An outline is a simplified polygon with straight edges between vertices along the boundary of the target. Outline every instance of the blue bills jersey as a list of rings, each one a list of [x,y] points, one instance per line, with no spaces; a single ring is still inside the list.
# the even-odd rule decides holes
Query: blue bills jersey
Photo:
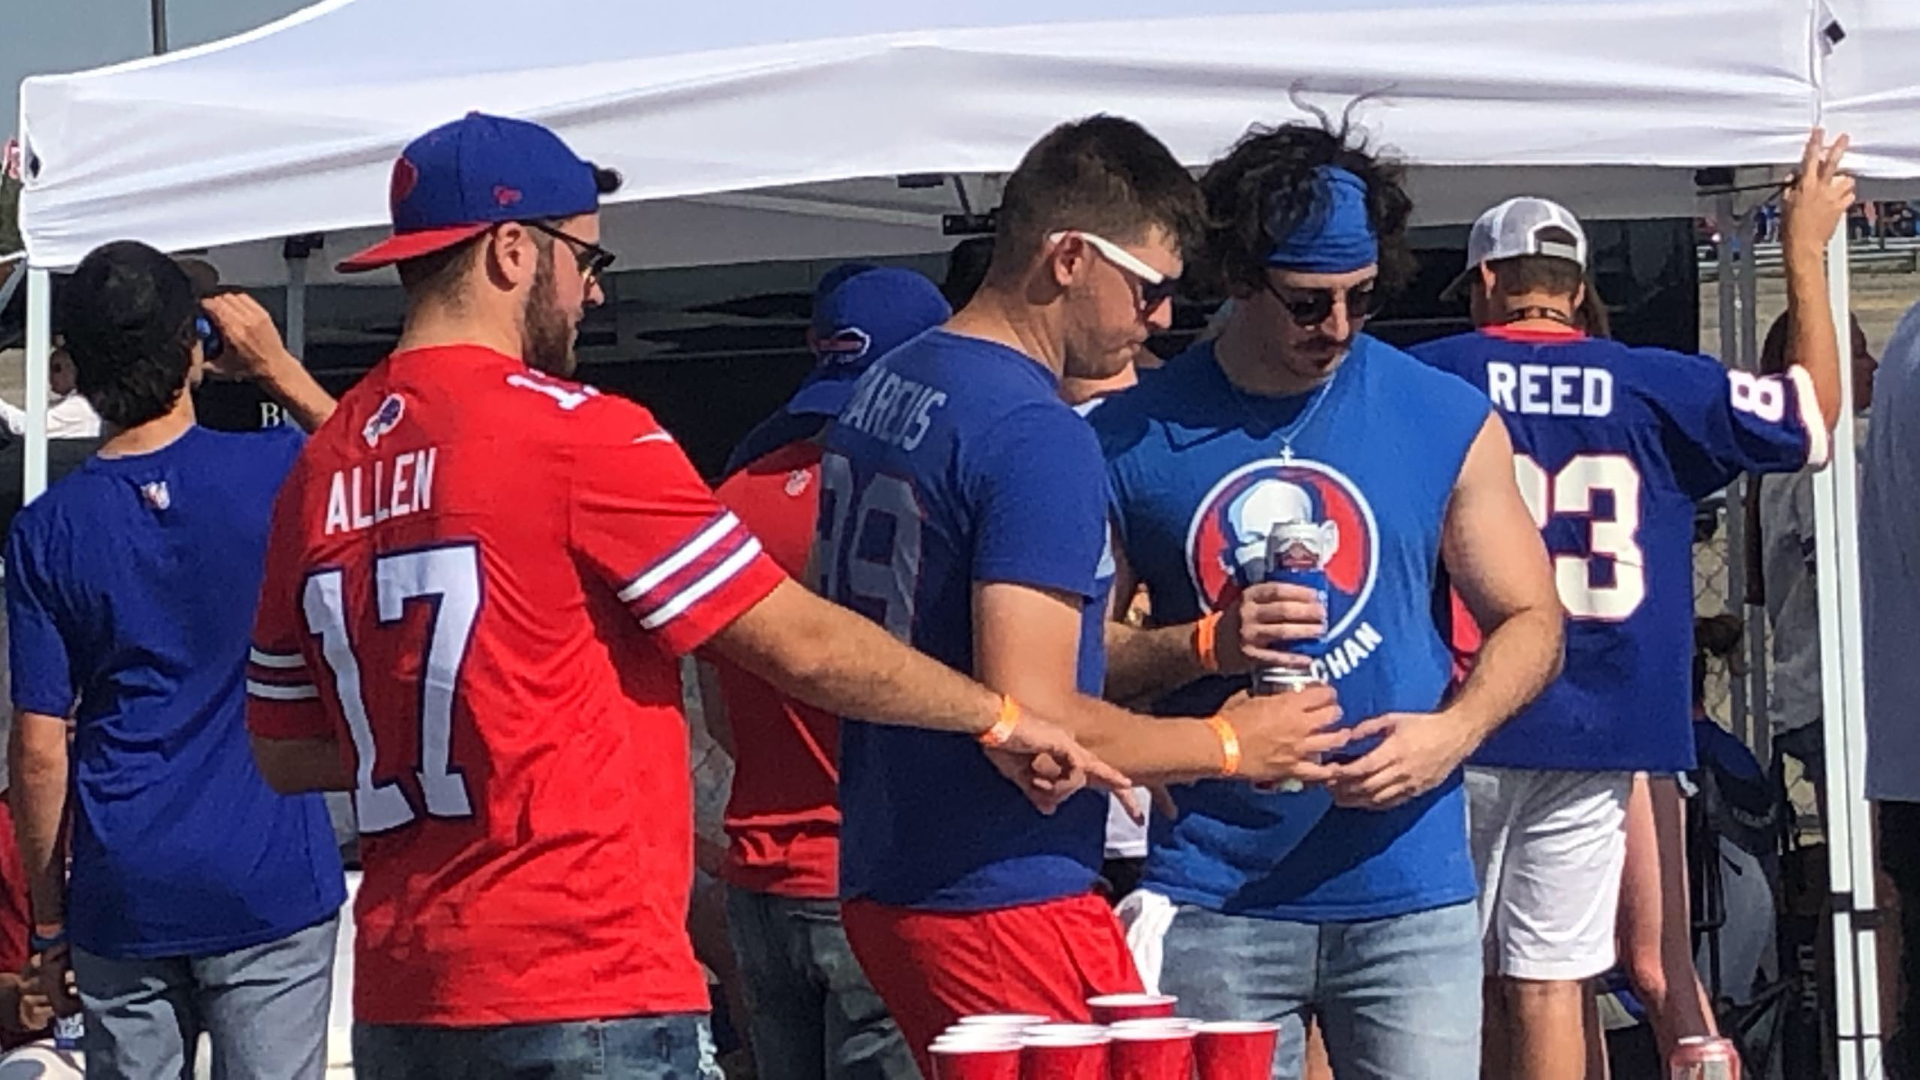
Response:
[[[849,404],[829,431],[822,463],[818,553],[823,594],[865,614],[920,650],[970,676],[974,672],[974,584],[1011,583],[1071,596],[1084,607],[1077,678],[1080,691],[1098,695],[1104,680],[1103,621],[1112,568],[1106,529],[1107,490],[1098,445],[1086,422],[1059,399],[1057,381],[1046,368],[1013,348],[937,330],[900,347],[863,374]],[[842,895],[913,908],[966,911],[1042,902],[1089,891],[1101,863],[1107,799],[1102,793],[1082,791],[1051,816],[1041,815],[965,735],[869,724],[848,716],[841,740]]]
[[[1473,758],[1475,764],[1540,769],[1680,771],[1694,765],[1690,694],[1693,616],[1692,537],[1695,504],[1745,472],[1782,472],[1825,463],[1829,443],[1807,375],[1796,368],[1784,377],[1760,377],[1726,368],[1708,358],[1590,338],[1573,331],[1521,331],[1496,327],[1422,344],[1413,353],[1436,368],[1458,375],[1487,394],[1512,434],[1518,483],[1547,544],[1568,618],[1565,671],[1532,705],[1502,727]]]

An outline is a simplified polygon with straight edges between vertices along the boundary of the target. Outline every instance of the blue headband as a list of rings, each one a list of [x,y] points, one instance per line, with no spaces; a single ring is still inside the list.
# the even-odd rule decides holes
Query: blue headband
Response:
[[[1310,273],[1343,274],[1366,268],[1378,262],[1378,243],[1366,206],[1367,187],[1353,172],[1334,166],[1317,167],[1314,179],[1314,201],[1310,210],[1285,238],[1277,241],[1266,262],[1271,267]]]

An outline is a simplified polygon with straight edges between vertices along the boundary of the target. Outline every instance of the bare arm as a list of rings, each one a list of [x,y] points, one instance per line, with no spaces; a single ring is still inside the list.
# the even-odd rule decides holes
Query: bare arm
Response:
[[[270,316],[258,303],[244,293],[230,292],[204,297],[202,306],[218,325],[229,351],[213,364],[223,374],[253,379],[284,408],[304,431],[313,432],[330,417],[337,404],[300,361],[289,353]]]
[[[66,871],[61,832],[70,791],[69,770],[68,723],[64,718],[16,709],[8,746],[10,779],[9,796],[18,846],[27,874],[31,916],[36,928],[57,929],[65,924]]]
[[[1511,442],[1500,416],[1490,414],[1470,449],[1450,502],[1443,528],[1442,556],[1454,585],[1485,635],[1474,670],[1459,694],[1436,714],[1391,714],[1364,722],[1356,731],[1356,738],[1384,735],[1383,742],[1362,757],[1339,767],[1333,790],[1340,804],[1383,810],[1426,792],[1447,778],[1493,731],[1540,693],[1559,672],[1563,659],[1564,616],[1546,550],[1516,485]]]
[[[1841,356],[1831,311],[1825,260],[1827,245],[1853,203],[1854,179],[1838,172],[1849,140],[1842,134],[1830,148],[1824,145],[1824,133],[1817,128],[1809,138],[1795,183],[1784,193],[1782,242],[1787,281],[1790,340],[1787,355],[1804,370],[1812,382],[1821,417],[1829,431],[1837,423],[1841,406]]]
[[[1104,632],[1108,663],[1104,694],[1111,701],[1133,701],[1157,696],[1206,675],[1193,649],[1193,625],[1149,628],[1131,626],[1124,621],[1126,609],[1138,585],[1117,534],[1111,543],[1116,566],[1109,606],[1109,619]]]
[[[1146,784],[1175,783],[1220,775],[1223,764],[1222,738],[1206,721],[1145,717],[1078,692],[1075,679],[1081,618],[1078,598],[1020,585],[994,583],[974,586],[975,662],[978,677],[989,686],[1025,700],[1044,701],[1050,714],[1066,717],[1065,724],[1090,750]],[[1347,736],[1331,730],[1340,717],[1331,692],[1322,688],[1312,693],[1239,701],[1220,713],[1235,730],[1242,758],[1240,773],[1257,780],[1320,779],[1312,757],[1343,745]]]
[[[354,779],[344,762],[338,743],[331,739],[273,739],[254,735],[251,740],[253,755],[262,775],[273,789],[283,795],[327,791],[351,791],[355,786]]]

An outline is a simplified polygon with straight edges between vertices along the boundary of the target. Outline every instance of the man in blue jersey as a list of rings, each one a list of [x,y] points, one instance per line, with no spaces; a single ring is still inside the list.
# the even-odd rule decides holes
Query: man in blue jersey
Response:
[[[94,457],[19,512],[5,550],[13,704],[11,805],[31,890],[33,949],[54,981],[71,965],[84,1008],[87,1075],[132,1078],[190,1075],[200,1032],[210,1035],[216,1076],[318,1078],[323,1074],[337,913],[346,893],[327,811],[319,795],[276,795],[255,766],[244,726],[244,673],[273,500],[303,441],[291,427],[237,435],[197,427],[191,391],[207,362],[197,324],[211,310],[230,344],[222,365],[252,374],[308,429],[329,416],[334,402],[284,349],[259,305],[236,295],[201,299],[183,268],[150,247],[125,241],[100,247],[81,262],[65,291],[63,315],[80,391],[100,414],[108,434]],[[71,808],[71,892],[60,838]]]
[[[1006,183],[990,269],[978,293],[950,322],[896,350],[865,373],[826,439],[816,562],[823,594],[864,613],[930,655],[1051,716],[1077,717],[1076,736],[1131,777],[1146,782],[1237,776],[1262,781],[1326,776],[1307,756],[1343,745],[1330,692],[1234,704],[1202,720],[1154,721],[1102,703],[1102,631],[1110,570],[1101,459],[1092,431],[1058,396],[1061,377],[1104,378],[1123,370],[1153,330],[1166,328],[1183,242],[1196,234],[1202,206],[1193,180],[1154,137],[1125,119],[1098,117],[1056,128],[1031,149]],[[1086,1020],[1088,996],[1140,989],[1118,922],[1094,889],[1101,864],[1106,801],[1098,792],[1076,796],[1044,818],[994,773],[969,740],[886,728],[850,718],[841,731],[842,881],[845,929],[860,961],[925,1067],[928,1040],[965,1013],[1020,1012]]]
[[[1783,472],[1823,464],[1839,402],[1839,364],[1824,271],[1825,246],[1852,201],[1853,181],[1837,171],[1845,140],[1827,148],[1816,131],[1785,201],[1784,242],[1795,366],[1782,378],[1731,371],[1711,359],[1590,338],[1575,327],[1588,269],[1588,243],[1579,223],[1567,209],[1541,198],[1514,198],[1486,212],[1473,227],[1464,277],[1478,331],[1420,345],[1414,353],[1436,368],[1460,376],[1489,398],[1511,433],[1519,487],[1552,556],[1557,587],[1570,621],[1564,675],[1475,753],[1468,777],[1475,861],[1481,884],[1489,979],[1488,1075],[1546,1079],[1578,1074],[1586,1057],[1581,1031],[1583,982],[1613,966],[1625,806],[1634,771],[1671,774],[1694,767],[1689,670],[1693,606],[1691,547],[1694,505],[1744,472]],[[1706,1033],[1662,1031],[1665,1052],[1678,1035]]]
[[[1344,1078],[1460,1080],[1479,1069],[1481,957],[1459,763],[1554,675],[1560,659],[1561,619],[1543,549],[1514,483],[1507,434],[1479,395],[1360,331],[1377,300],[1405,274],[1408,202],[1398,169],[1322,128],[1292,125],[1252,132],[1203,177],[1211,218],[1202,265],[1234,302],[1217,338],[1193,347],[1093,414],[1116,490],[1120,597],[1143,580],[1152,599],[1150,628],[1109,627],[1111,696],[1168,691],[1158,706],[1167,715],[1203,715],[1247,683],[1251,665],[1294,668],[1332,686],[1355,737],[1325,782],[1291,792],[1202,782],[1173,791],[1180,816],[1156,824],[1133,933],[1143,954],[1166,916],[1160,985],[1194,1015],[1276,1020],[1283,1025],[1274,1077],[1300,1077],[1306,1018],[1318,1018],[1335,1073]],[[1458,695],[1446,701],[1451,659],[1431,613],[1443,566],[1489,633],[1482,667]],[[1325,591],[1265,581],[1270,538],[1279,534],[1288,563],[1324,575]]]

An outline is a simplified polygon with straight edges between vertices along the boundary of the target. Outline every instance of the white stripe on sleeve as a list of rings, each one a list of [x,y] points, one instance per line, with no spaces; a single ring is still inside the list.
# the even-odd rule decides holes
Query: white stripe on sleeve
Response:
[[[674,552],[643,573],[618,592],[618,599],[624,603],[630,603],[642,597],[694,561],[741,525],[733,512],[727,511]]]
[[[304,658],[300,653],[272,653],[263,651],[255,647],[249,647],[249,662],[262,668],[282,670],[302,669],[306,666]]]
[[[732,579],[761,553],[761,543],[756,539],[749,539],[740,549],[713,569],[641,619],[642,628],[656,629],[680,615],[690,607]]]
[[[249,696],[271,701],[297,701],[318,699],[318,689],[314,684],[291,685],[279,685],[247,680],[246,689]]]

